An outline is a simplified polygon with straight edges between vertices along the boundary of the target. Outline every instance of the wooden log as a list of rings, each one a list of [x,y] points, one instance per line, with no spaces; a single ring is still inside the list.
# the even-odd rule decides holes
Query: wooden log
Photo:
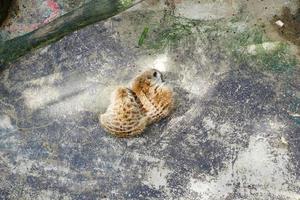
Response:
[[[0,43],[0,71],[6,68],[8,63],[16,59],[30,51],[34,49],[42,47],[59,40],[63,37],[72,32],[86,26],[99,21],[106,19],[115,15],[135,5],[143,0],[136,1],[134,0],[93,0],[70,12],[60,17],[38,29],[31,32],[22,36]]]

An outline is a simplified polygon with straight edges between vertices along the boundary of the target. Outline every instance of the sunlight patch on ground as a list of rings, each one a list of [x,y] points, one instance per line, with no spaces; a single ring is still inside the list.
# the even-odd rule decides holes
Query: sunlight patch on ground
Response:
[[[212,3],[197,3],[190,1],[184,1],[176,6],[175,14],[179,16],[197,20],[202,19],[202,20],[213,19],[219,19],[227,17],[231,17],[233,13],[234,14],[235,10],[232,6],[230,1],[226,0],[225,1]]]
[[[166,72],[171,70],[172,66],[172,61],[170,57],[166,51],[165,53],[157,55],[151,55],[141,56],[136,62],[136,64],[140,69],[145,70],[151,68],[157,69],[158,70],[162,72]]]
[[[158,166],[151,167],[147,173],[146,178],[147,179],[143,181],[146,185],[150,185],[154,187],[154,188],[158,190],[162,187],[166,187],[167,185],[167,177],[168,175],[171,171],[165,166],[163,161],[160,162],[156,165]]]
[[[287,183],[291,183],[295,181],[288,167],[289,159],[288,153],[286,149],[278,149],[274,150],[271,146],[267,138],[264,138],[260,136],[251,136],[248,148],[238,154],[233,166],[229,165],[227,169],[220,173],[218,177],[212,177],[201,180],[193,177],[190,182],[190,186],[191,190],[201,195],[202,199],[207,199],[216,198],[222,199],[226,198],[228,194],[232,193],[236,184],[242,189],[245,196],[250,196],[257,192],[260,195],[268,195],[268,192],[273,193],[277,190],[277,194],[288,198],[295,197],[299,198],[300,195],[296,195],[295,191],[290,191]],[[255,188],[254,190],[248,187],[249,185]]]
[[[165,54],[161,54],[163,55],[160,55],[155,59],[154,64],[154,68],[162,72],[168,71],[167,70],[167,64],[169,60],[168,56]]]
[[[78,94],[52,105],[47,109],[52,116],[63,116],[74,115],[78,114],[83,111],[88,111],[97,113],[100,112],[104,112],[110,101],[110,96],[113,91],[116,87],[94,87],[86,90]]]
[[[74,72],[65,77],[62,83],[57,86],[54,83],[62,76],[58,74],[54,74],[34,80],[29,81],[29,87],[23,91],[23,98],[28,109],[32,111],[39,109],[44,110],[47,115],[49,114],[54,117],[61,116],[65,116],[77,114],[82,111],[87,111],[96,112],[103,111],[109,103],[111,94],[117,85],[108,78],[98,77],[97,74],[87,76],[76,72]],[[108,81],[110,86],[106,86]]]
[[[34,86],[50,85],[54,84],[55,82],[63,79],[62,74],[60,73],[54,73],[52,74],[47,76],[41,77],[37,79],[33,79],[27,82],[27,84],[36,85]]]
[[[5,115],[0,115],[0,130],[3,129],[12,129],[13,127],[11,123],[11,120],[9,116]]]
[[[35,110],[42,107],[46,105],[52,101],[58,100],[60,96],[60,94],[57,88],[50,86],[45,86],[41,88],[30,88],[26,89],[23,93],[23,96],[25,100],[25,103],[28,108],[32,110]]]

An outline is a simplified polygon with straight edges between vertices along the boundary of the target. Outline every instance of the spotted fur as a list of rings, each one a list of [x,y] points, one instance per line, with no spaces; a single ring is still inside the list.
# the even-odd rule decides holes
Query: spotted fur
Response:
[[[105,129],[105,130],[118,137],[128,137],[137,135],[143,132],[146,126],[163,118],[169,115],[173,107],[173,93],[171,89],[164,84],[162,74],[157,70],[151,69],[142,73],[133,80],[131,89],[123,87],[119,87],[112,96],[111,103],[104,114],[100,115],[100,123]]]
[[[145,128],[148,122],[146,114],[143,112],[142,107],[136,97],[130,89],[122,87],[119,87],[115,92],[115,93],[112,97],[112,101],[107,110],[104,114],[100,115],[100,121],[101,125],[105,128],[105,130],[116,136],[121,137],[127,137],[134,136],[141,133]]]
[[[158,70],[152,69],[146,71],[139,76],[133,81],[132,86],[133,91],[137,96],[140,100],[143,106],[146,111],[146,115],[148,116],[148,124],[155,122],[169,115],[173,107],[173,93],[171,89],[163,83],[163,78],[161,73]]]

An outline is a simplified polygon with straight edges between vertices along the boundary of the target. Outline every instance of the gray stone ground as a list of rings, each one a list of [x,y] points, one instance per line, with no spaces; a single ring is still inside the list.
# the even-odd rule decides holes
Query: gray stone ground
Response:
[[[0,199],[174,199],[229,200],[233,199],[266,200],[300,200],[300,118],[300,69],[296,59],[294,47],[273,34],[269,28],[255,27],[254,22],[261,17],[265,20],[280,9],[283,2],[288,6],[294,5],[292,1],[264,1],[253,5],[245,0],[234,3],[226,1],[178,1],[175,10],[171,11],[161,3],[154,1],[145,3],[109,20],[87,27],[64,38],[60,41],[21,58],[0,74]],[[98,115],[105,111],[112,91],[119,85],[126,85],[137,73],[149,67],[154,67],[164,72],[166,81],[173,87],[176,94],[176,108],[170,117],[149,127],[141,137],[129,139],[120,139],[110,136],[98,125]],[[136,44],[145,27],[149,27],[149,35],[140,47]],[[259,3],[265,11],[264,4],[270,6],[264,14],[258,10]]]

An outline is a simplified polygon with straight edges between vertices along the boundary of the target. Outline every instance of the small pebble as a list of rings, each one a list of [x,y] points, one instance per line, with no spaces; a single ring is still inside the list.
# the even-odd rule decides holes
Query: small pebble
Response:
[[[284,25],[284,24],[281,20],[277,20],[275,23],[280,27],[283,27]]]

